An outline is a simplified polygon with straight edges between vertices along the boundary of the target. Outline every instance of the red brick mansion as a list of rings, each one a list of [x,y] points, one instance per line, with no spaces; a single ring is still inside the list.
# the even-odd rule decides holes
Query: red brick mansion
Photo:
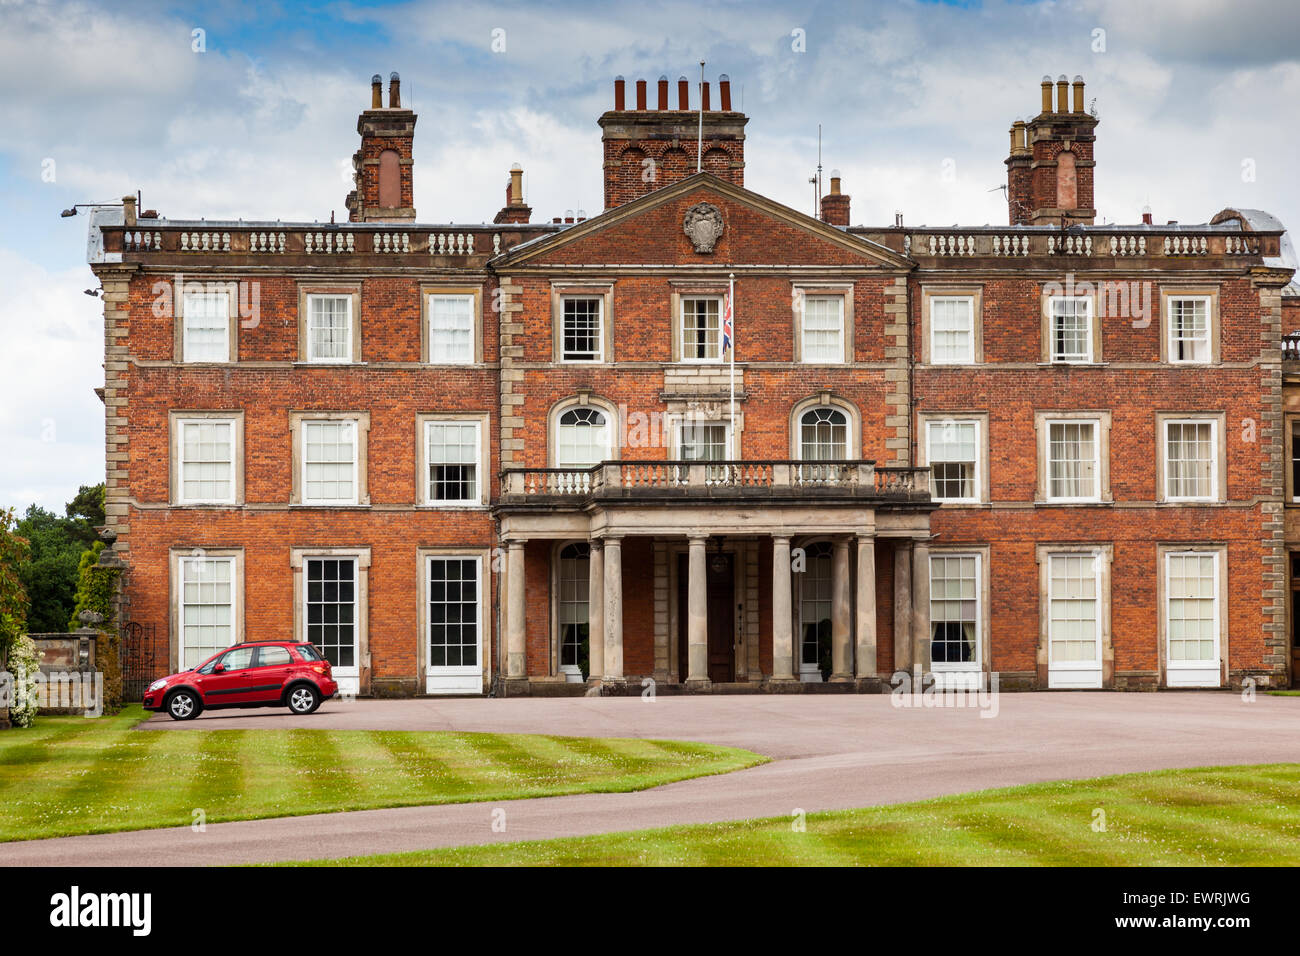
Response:
[[[598,216],[533,220],[516,166],[492,225],[417,220],[412,172],[415,113],[403,107],[396,73],[361,114],[348,223],[170,220],[126,201],[93,210],[89,261],[104,291],[107,514],[124,575],[122,619],[157,675],[192,666],[233,642],[294,637],[315,642],[350,691],[372,695],[640,692],[648,677],[660,691],[881,690],[898,670],[931,674],[942,684],[1032,689],[1287,686],[1295,677],[1289,518],[1297,477],[1290,415],[1300,404],[1285,388],[1300,308],[1284,227],[1262,211],[1226,208],[1202,224],[1095,224],[1096,118],[1085,111],[1082,79],[1042,80],[1040,113],[1011,127],[1007,166],[1008,226],[856,226],[836,175],[815,218],[744,188],[747,117],[732,107],[730,86],[615,81],[613,108],[600,117],[605,208]]]

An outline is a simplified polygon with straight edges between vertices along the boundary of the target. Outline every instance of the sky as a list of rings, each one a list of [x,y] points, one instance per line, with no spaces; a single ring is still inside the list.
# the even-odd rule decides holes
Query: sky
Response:
[[[38,504],[59,512],[80,485],[103,481],[103,406],[92,390],[103,384],[102,303],[82,293],[98,285],[85,263],[87,217],[59,218],[60,209],[141,191],[144,205],[169,218],[344,220],[358,112],[368,106],[370,75],[401,73],[403,104],[416,110],[415,200],[419,222],[490,222],[501,205],[510,165],[519,162],[535,220],[602,208],[599,115],[613,106],[613,78],[668,78],[730,75],[735,106],[747,112],[746,187],[810,212],[820,124],[824,171],[840,170],[855,224],[891,224],[897,211],[908,225],[1003,223],[1008,126],[1038,113],[1040,77],[1082,74],[1098,115],[1096,187],[1098,222],[1137,222],[1146,203],[1157,221],[1204,222],[1224,207],[1264,208],[1295,228],[1300,222],[1300,182],[1294,162],[1300,135],[1300,4],[1292,0],[1002,0],[839,2],[696,0],[525,3],[251,2],[0,0],[0,448],[0,509]]]

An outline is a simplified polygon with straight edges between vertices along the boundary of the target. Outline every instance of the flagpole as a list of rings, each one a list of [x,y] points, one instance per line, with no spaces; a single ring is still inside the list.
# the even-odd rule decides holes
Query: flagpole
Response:
[[[734,345],[736,322],[734,296],[734,273],[730,273],[729,278],[729,287],[728,300],[731,317],[730,352],[730,411],[729,446],[728,455],[731,460],[735,461],[735,430],[736,426]]]

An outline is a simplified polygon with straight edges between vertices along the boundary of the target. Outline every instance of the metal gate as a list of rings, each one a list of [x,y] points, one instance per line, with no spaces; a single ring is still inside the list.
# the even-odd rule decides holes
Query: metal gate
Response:
[[[155,624],[144,625],[138,622],[130,622],[122,628],[120,650],[123,686],[123,700],[127,703],[140,701],[147,686],[158,677],[165,676],[160,669],[160,662],[155,660]]]

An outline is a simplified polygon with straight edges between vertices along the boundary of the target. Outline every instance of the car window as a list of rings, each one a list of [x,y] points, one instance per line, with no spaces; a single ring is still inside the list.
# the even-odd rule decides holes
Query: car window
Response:
[[[288,652],[284,647],[276,646],[266,646],[261,648],[257,666],[261,667],[291,664],[291,658]]]
[[[231,650],[219,661],[227,671],[241,670],[251,667],[254,653],[257,648],[247,647],[242,647]]]
[[[323,660],[322,656],[312,644],[301,644],[296,646],[297,654],[305,661],[319,661]]]

